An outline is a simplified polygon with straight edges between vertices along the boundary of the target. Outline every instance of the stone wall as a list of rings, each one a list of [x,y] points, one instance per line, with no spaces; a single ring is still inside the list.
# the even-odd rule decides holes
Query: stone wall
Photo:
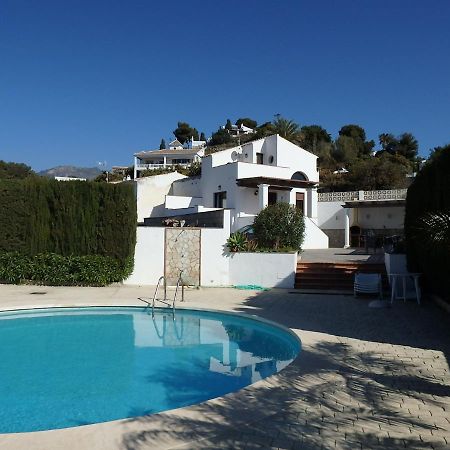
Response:
[[[344,229],[322,229],[323,232],[328,236],[329,240],[329,248],[343,248],[344,246],[345,236]]]
[[[165,228],[165,275],[168,285],[176,285],[181,270],[184,284],[198,286],[200,283],[200,247],[201,229],[180,228]]]

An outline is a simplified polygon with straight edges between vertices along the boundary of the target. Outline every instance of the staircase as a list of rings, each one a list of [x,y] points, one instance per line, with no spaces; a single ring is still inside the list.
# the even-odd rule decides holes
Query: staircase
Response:
[[[354,276],[355,272],[373,273],[382,273],[383,290],[388,290],[388,281],[384,263],[378,264],[362,262],[354,262],[315,263],[303,262],[299,261],[297,265],[295,284],[295,289],[309,290],[332,291],[353,291]]]

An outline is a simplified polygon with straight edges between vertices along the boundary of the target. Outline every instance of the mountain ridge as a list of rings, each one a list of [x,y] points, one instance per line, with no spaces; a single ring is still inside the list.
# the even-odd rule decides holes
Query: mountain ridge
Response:
[[[68,165],[61,165],[38,172],[39,175],[44,176],[49,178],[53,178],[57,176],[66,177],[85,178],[91,180],[95,178],[103,172],[98,167],[86,168]]]

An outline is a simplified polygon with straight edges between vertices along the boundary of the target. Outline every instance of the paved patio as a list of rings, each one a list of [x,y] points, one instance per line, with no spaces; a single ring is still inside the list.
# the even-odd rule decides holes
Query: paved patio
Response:
[[[152,416],[47,432],[0,435],[0,449],[115,449],[134,450],[171,448],[196,449],[247,449],[266,448],[299,449],[395,449],[450,448],[450,376],[448,363],[450,356],[450,317],[433,304],[396,303],[392,309],[368,309],[368,301],[347,296],[332,296],[291,293],[285,290],[252,292],[229,289],[201,289],[187,291],[185,306],[244,312],[273,320],[293,329],[302,338],[303,348],[301,356],[280,373],[236,393],[198,405]],[[151,295],[152,288],[113,287],[103,288],[54,288],[26,286],[0,286],[2,309],[26,307],[34,305],[140,304],[136,297]]]
[[[319,263],[349,263],[362,262],[376,264],[384,263],[384,251],[378,248],[378,249],[367,252],[361,248],[329,248],[325,249],[319,249],[305,250],[300,253],[299,257],[302,262]]]

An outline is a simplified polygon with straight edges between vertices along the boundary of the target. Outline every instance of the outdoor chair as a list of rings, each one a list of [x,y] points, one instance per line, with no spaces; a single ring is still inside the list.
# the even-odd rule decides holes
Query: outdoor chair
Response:
[[[354,296],[356,297],[357,294],[378,294],[380,299],[382,299],[382,285],[381,274],[377,273],[362,273],[356,272],[354,280]]]

